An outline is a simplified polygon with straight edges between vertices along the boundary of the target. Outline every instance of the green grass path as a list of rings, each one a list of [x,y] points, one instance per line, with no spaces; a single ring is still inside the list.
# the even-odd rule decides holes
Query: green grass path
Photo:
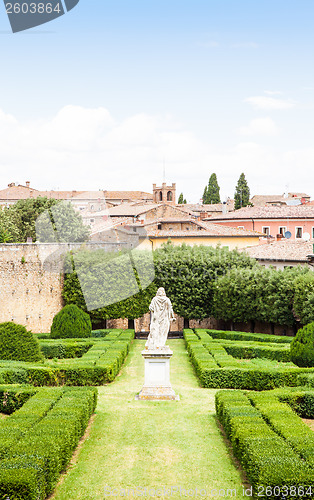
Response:
[[[154,488],[161,499],[159,487],[181,487],[181,494],[173,490],[166,498],[176,499],[189,497],[184,495],[184,489],[203,489],[207,491],[206,497],[203,492],[194,498],[210,498],[231,497],[232,493],[228,489],[236,489],[237,498],[242,497],[242,489],[240,473],[229,458],[228,451],[215,419],[214,396],[216,391],[200,387],[189,360],[182,340],[167,341],[174,353],[171,362],[171,381],[173,387],[182,400],[167,402],[135,401],[135,394],[140,391],[144,381],[144,364],[141,354],[145,342],[136,339],[121,373],[114,383],[99,388],[99,397],[95,417],[88,436],[81,447],[74,463],[58,486],[53,497],[54,500],[102,500],[106,498],[120,498],[120,489],[138,488],[138,495],[132,496],[131,490],[126,498],[153,498],[153,489],[145,495],[145,488]],[[118,491],[112,491],[116,496],[105,494],[106,485],[110,489],[118,488]]]

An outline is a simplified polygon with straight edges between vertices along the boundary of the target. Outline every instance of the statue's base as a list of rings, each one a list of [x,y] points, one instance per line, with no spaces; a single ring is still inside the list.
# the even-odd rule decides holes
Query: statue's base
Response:
[[[175,393],[171,386],[170,379],[170,359],[173,353],[168,346],[164,346],[164,347],[151,350],[146,348],[142,353],[142,355],[145,361],[145,381],[142,389],[135,399],[142,400],[155,400],[159,401],[168,400],[177,400],[180,398]]]

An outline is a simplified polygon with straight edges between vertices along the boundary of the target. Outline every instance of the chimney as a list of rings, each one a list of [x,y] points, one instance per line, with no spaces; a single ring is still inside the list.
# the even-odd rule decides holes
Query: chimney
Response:
[[[26,187],[29,188],[30,188],[30,181],[26,181]]]

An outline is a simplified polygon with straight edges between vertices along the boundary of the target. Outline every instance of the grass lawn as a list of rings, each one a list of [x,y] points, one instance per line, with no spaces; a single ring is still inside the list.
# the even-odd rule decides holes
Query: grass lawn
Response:
[[[121,373],[113,383],[99,388],[98,406],[87,436],[78,451],[68,471],[59,484],[52,498],[56,500],[100,500],[107,498],[120,497],[120,490],[138,488],[138,496],[125,492],[125,498],[154,498],[153,493],[155,488],[155,498],[163,498],[160,488],[181,488],[181,494],[169,491],[165,498],[177,499],[189,497],[183,490],[199,490],[198,497],[194,493],[194,498],[205,498],[236,497],[242,497],[242,481],[240,472],[229,457],[228,450],[215,419],[214,397],[216,389],[201,389],[190,363],[182,340],[167,341],[174,353],[171,362],[171,381],[173,387],[182,400],[168,402],[134,401],[135,394],[140,391],[144,381],[144,364],[141,354],[145,341],[135,340]],[[104,495],[106,485],[108,494]],[[115,487],[119,491],[112,491]]]

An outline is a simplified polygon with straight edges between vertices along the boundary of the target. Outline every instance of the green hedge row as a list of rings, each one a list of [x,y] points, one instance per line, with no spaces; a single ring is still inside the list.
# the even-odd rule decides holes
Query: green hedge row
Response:
[[[81,437],[84,433],[90,417],[96,406],[97,388],[42,388],[24,404],[24,406],[2,422],[0,429],[0,497],[18,500],[43,500],[51,493],[57,482],[60,474],[66,467]]]
[[[50,340],[44,341],[42,340],[39,342],[41,351],[45,357],[45,358],[50,359],[56,358],[60,359],[67,358],[79,358],[83,356],[94,344],[90,341],[74,341],[71,339],[70,341],[64,340]]]
[[[185,329],[183,333],[185,341],[186,347],[191,357],[192,362],[203,387],[213,388],[261,390],[267,390],[285,386],[299,386],[308,385],[314,388],[314,369],[302,369],[295,367],[258,368],[253,365],[249,365],[244,368],[242,363],[229,356],[218,342],[214,343],[211,338],[200,341],[199,334],[197,335],[191,330]],[[206,350],[209,356],[205,354]]]
[[[240,340],[246,340],[263,342],[280,343],[286,343],[290,344],[294,337],[281,336],[266,334],[255,333],[239,332],[234,331],[212,330],[208,329],[206,330],[200,330],[202,331],[206,331],[212,338],[217,339]]]
[[[258,408],[254,407],[247,396],[239,391],[221,391],[216,394],[216,409],[217,415],[226,433],[232,444],[234,453],[241,463],[253,487],[254,493],[257,497],[263,496],[271,499],[286,498],[298,498],[309,499],[313,497],[314,479],[314,471],[308,462],[304,460],[298,450],[294,449],[288,441],[282,437],[267,424]],[[306,441],[303,446],[306,450]]]
[[[253,393],[248,396],[251,402],[259,411],[268,424],[279,436],[283,437],[286,441],[301,457],[307,463],[312,467],[314,466],[314,433],[291,408],[287,403],[279,401],[278,397],[271,393]]]
[[[134,336],[134,330],[129,330],[121,332],[116,340],[110,342],[103,339],[94,339],[94,344],[81,358],[71,359],[63,359],[51,361],[46,360],[45,365],[4,361],[0,361],[0,370],[7,371],[12,374],[16,369],[19,374],[19,383],[27,383],[37,386],[59,386],[63,385],[82,386],[92,385],[96,386],[113,381],[116,376],[119,372],[127,354]]]
[[[4,386],[0,386],[0,413],[9,415],[17,410],[22,407],[27,400],[36,393],[36,389],[28,386],[14,385],[6,385]]]

